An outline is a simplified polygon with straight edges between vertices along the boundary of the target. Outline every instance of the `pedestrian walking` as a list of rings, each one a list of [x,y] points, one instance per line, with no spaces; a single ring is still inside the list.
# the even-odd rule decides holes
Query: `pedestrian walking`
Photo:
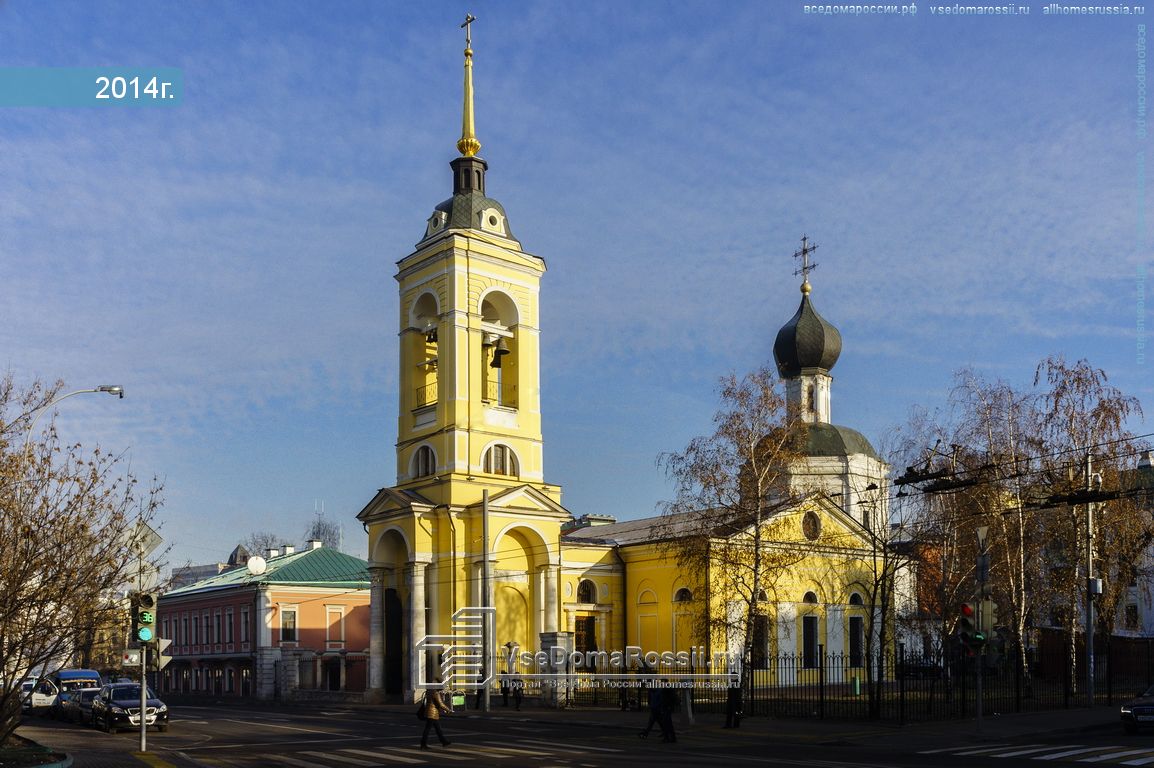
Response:
[[[739,728],[742,715],[742,690],[739,685],[732,685],[727,689],[726,710],[726,719],[724,728]]]
[[[674,687],[669,687],[669,682],[665,681],[666,686],[660,692],[660,713],[664,742],[677,742],[672,718],[679,705],[679,697]]]
[[[442,746],[448,746],[451,742],[445,738],[440,726],[441,714],[452,711],[444,702],[439,691],[435,689],[428,689],[425,695],[425,726],[420,745],[420,749],[429,749],[428,740],[430,728],[435,730]]]
[[[649,718],[645,729],[639,733],[639,737],[644,739],[647,738],[655,723],[662,730],[663,740],[666,734],[664,721],[662,717],[661,707],[662,705],[662,694],[661,690],[655,687],[651,687],[648,691]]]
[[[523,700],[524,682],[519,676],[512,674],[509,680],[510,687],[515,710],[519,712]]]

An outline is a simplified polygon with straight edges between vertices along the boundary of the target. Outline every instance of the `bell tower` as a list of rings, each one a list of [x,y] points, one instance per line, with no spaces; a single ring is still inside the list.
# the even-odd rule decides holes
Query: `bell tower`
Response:
[[[475,134],[470,19],[466,20],[462,133],[456,145],[461,155],[451,161],[452,196],[435,207],[413,252],[398,262],[400,386],[396,451],[398,490],[414,491],[433,503],[457,506],[477,503],[484,488],[492,493],[527,484],[557,495],[544,487],[539,380],[539,285],[546,268],[542,258],[525,252],[512,232],[504,207],[486,193],[487,162],[478,155],[481,145]]]

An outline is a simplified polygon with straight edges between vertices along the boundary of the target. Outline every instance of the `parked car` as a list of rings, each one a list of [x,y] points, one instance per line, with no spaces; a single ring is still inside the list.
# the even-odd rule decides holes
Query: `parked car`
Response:
[[[1120,714],[1123,727],[1127,733],[1136,733],[1139,728],[1154,726],[1154,686],[1151,686],[1136,698],[1122,705]]]
[[[82,724],[89,724],[91,720],[91,708],[93,699],[100,692],[101,688],[85,688],[71,691],[67,699],[61,707],[61,719]]]
[[[29,678],[21,682],[21,695],[22,711],[30,714],[33,708],[32,699],[32,693],[37,683],[36,679]]]
[[[102,680],[98,672],[91,670],[72,669],[68,670],[60,670],[47,677],[40,680],[33,689],[31,697],[31,707],[34,711],[54,717],[62,717],[64,703],[68,698],[71,691],[85,688],[100,687]]]
[[[899,662],[898,669],[899,675],[907,679],[942,679],[945,675],[945,670],[941,662],[929,657],[923,658],[910,658]]]
[[[141,721],[141,689],[139,683],[118,683],[103,686],[92,701],[91,708],[91,722],[97,727],[109,732],[115,732],[122,728],[139,728]],[[154,726],[161,732],[168,731],[169,713],[167,706],[148,688],[144,718],[147,726]]]

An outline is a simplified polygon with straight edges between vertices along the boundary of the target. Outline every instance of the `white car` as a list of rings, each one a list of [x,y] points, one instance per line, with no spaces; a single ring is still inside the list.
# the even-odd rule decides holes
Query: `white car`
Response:
[[[33,691],[37,684],[37,680],[33,678],[29,678],[22,681],[21,685],[20,694],[23,712],[30,713],[33,707],[32,697]]]

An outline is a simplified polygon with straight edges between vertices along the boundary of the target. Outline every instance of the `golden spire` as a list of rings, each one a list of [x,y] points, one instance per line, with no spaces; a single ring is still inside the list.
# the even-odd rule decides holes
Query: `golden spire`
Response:
[[[473,104],[472,72],[471,23],[476,20],[471,14],[467,14],[465,22],[460,26],[466,30],[466,47],[464,51],[464,101],[462,127],[462,135],[456,146],[463,156],[471,157],[476,155],[481,146],[475,135]]]

